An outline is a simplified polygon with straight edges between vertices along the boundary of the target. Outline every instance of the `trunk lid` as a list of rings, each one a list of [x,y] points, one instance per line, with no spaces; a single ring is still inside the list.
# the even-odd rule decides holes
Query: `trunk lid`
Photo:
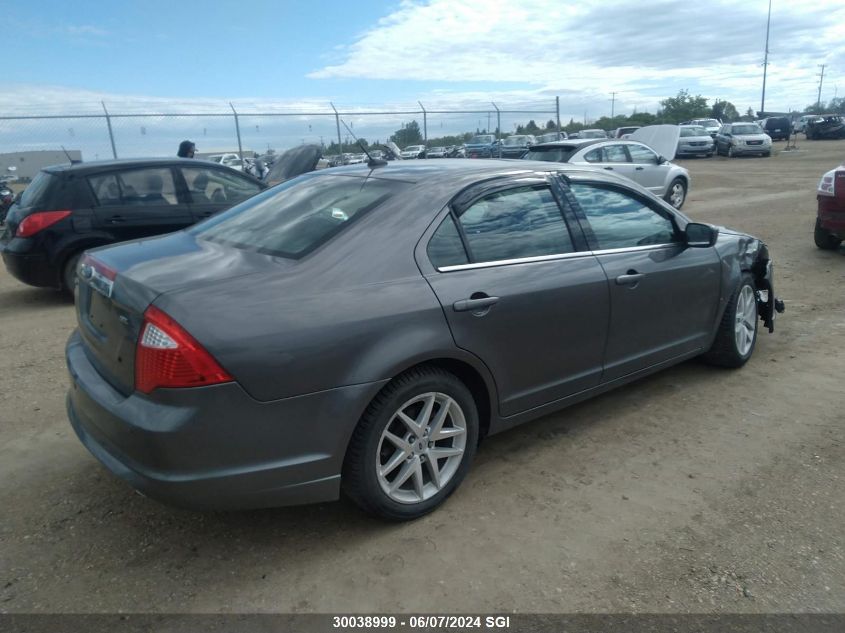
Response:
[[[185,231],[148,240],[140,240],[88,251],[93,261],[81,261],[76,299],[77,320],[87,356],[98,371],[116,390],[125,395],[133,393],[135,376],[135,349],[142,325],[144,312],[161,294],[186,287],[196,287],[256,273],[259,260],[266,265],[267,256],[200,240]],[[157,257],[150,259],[150,252],[155,252]]]

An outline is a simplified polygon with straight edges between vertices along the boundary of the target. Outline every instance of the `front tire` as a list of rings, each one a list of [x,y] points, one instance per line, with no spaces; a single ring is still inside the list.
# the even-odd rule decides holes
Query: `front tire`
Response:
[[[826,250],[836,250],[841,244],[842,240],[829,232],[822,227],[818,218],[816,220],[814,232],[814,242],[819,249]]]
[[[726,155],[729,159],[735,157],[735,153],[733,147],[733,145],[728,145],[727,148]]]
[[[686,199],[687,187],[685,181],[680,178],[675,178],[670,185],[664,199],[676,209],[680,209],[683,205]]]
[[[738,287],[731,297],[725,310],[712,346],[703,356],[705,361],[714,365],[731,368],[740,368],[751,358],[756,343],[759,319],[758,318],[756,292],[751,274],[744,273]]]
[[[366,410],[352,436],[344,463],[342,477],[343,491],[363,510],[380,518],[393,521],[402,521],[416,519],[434,510],[458,487],[468,471],[476,451],[479,426],[477,408],[469,389],[453,374],[435,367],[421,367],[402,374],[389,383],[376,397]]]

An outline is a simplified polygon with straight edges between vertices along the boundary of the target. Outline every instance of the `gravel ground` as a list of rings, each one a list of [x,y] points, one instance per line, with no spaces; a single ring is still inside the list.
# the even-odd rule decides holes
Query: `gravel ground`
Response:
[[[842,399],[845,365],[845,252],[819,252],[812,242],[816,186],[821,174],[845,159],[845,142],[802,142],[800,151],[765,158],[683,160],[695,180],[685,211],[697,220],[731,226],[757,235],[769,244],[776,266],[777,292],[788,305],[773,335],[761,333],[754,358],[740,371],[718,370],[693,361],[485,441],[464,485],[440,511],[411,524],[385,525],[362,515],[348,502],[242,513],[201,514],[170,508],[137,495],[101,467],[78,442],[65,419],[63,345],[74,326],[73,308],[52,292],[22,286],[0,271],[0,612],[359,612],[363,611],[676,612],[845,611],[845,550],[843,546],[845,463]]]

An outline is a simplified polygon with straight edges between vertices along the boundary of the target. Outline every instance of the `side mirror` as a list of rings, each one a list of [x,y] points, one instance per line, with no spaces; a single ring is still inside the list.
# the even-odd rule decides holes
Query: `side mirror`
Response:
[[[687,246],[692,247],[706,248],[715,245],[719,233],[718,228],[708,224],[698,223],[688,223],[685,227],[684,231],[685,239]]]
[[[660,165],[668,161],[667,160],[667,159],[661,155],[658,155],[656,159],[656,164]]]

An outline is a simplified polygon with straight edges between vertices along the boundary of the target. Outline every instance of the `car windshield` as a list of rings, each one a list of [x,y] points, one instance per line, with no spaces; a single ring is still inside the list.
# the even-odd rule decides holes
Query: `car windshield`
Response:
[[[567,162],[570,157],[578,150],[579,146],[566,145],[562,146],[557,145],[546,147],[533,147],[523,158],[527,160],[534,160],[550,162]]]
[[[493,142],[493,135],[478,135],[471,138],[468,142],[470,144],[487,144]]]
[[[422,151],[423,147],[422,145],[411,145],[413,146],[408,146],[405,151],[413,151],[417,152]]]
[[[703,119],[694,121],[695,124],[706,127],[716,127],[720,126],[719,122],[714,119]]]
[[[527,142],[527,136],[510,136],[503,140],[503,144],[512,146],[515,145],[525,145]]]
[[[444,147],[434,147],[429,150],[429,151],[434,152],[441,152],[445,151],[446,148]]]
[[[592,138],[606,138],[606,134],[604,132],[597,130],[585,130],[580,132],[580,137],[585,139]]]
[[[762,134],[763,132],[761,128],[757,125],[751,124],[745,125],[736,125],[732,127],[731,132],[732,134],[741,135],[747,135]]]
[[[311,173],[295,178],[255,196],[223,213],[188,230],[199,238],[247,250],[294,259],[302,257],[339,233],[355,221],[406,187],[405,183],[375,178],[364,178]]]

